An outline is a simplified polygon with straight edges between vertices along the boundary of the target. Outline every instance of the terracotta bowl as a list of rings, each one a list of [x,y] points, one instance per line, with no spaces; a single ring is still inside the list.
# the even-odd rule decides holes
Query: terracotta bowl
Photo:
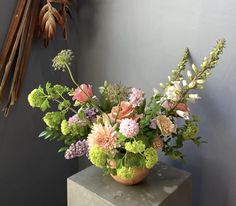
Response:
[[[134,185],[140,183],[148,174],[150,170],[146,168],[135,168],[134,171],[134,176],[132,178],[128,179],[124,179],[118,176],[111,175],[113,179],[119,183],[126,185]]]

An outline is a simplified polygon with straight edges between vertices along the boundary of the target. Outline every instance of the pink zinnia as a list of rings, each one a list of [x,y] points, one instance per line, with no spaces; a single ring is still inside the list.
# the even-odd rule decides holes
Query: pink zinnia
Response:
[[[135,120],[131,119],[126,119],[128,118],[124,119],[121,121],[120,128],[120,133],[121,133],[125,136],[129,138],[133,137],[139,133],[139,128],[138,124]]]
[[[144,97],[142,96],[144,96],[144,92],[141,90],[134,88],[133,89],[132,87],[130,96],[129,98],[130,102],[133,106],[134,107],[140,106],[143,102],[144,101]]]

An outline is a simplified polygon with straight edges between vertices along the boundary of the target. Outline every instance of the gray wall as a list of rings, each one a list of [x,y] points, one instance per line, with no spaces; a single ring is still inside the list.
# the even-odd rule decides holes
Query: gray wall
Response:
[[[184,150],[189,162],[184,166],[174,162],[170,163],[190,171],[193,175],[194,206],[234,206],[236,201],[236,166],[234,162],[236,141],[235,134],[235,118],[236,103],[234,84],[236,80],[235,68],[236,64],[236,52],[235,48],[236,42],[236,4],[235,0],[167,0],[82,0],[77,8],[77,13],[79,28],[79,37],[78,42],[80,53],[78,60],[80,77],[95,86],[102,84],[103,80],[107,79],[113,82],[120,82],[142,88],[150,95],[153,87],[158,87],[159,82],[165,82],[172,68],[176,66],[181,55],[186,46],[190,48],[193,61],[198,65],[203,57],[207,55],[214,45],[216,40],[222,37],[227,38],[227,47],[213,75],[207,83],[207,88],[201,92],[202,100],[197,104],[191,106],[192,110],[201,116],[201,135],[209,142],[198,149],[189,143]],[[169,161],[162,156],[163,161]]]
[[[39,111],[31,109],[28,105],[27,100],[27,96],[29,92],[40,84],[44,84],[47,80],[53,83],[60,82],[69,82],[69,78],[63,73],[59,72],[54,72],[51,66],[51,58],[61,49],[70,47],[76,51],[74,43],[77,37],[76,30],[70,26],[71,31],[69,38],[71,40],[66,43],[59,34],[57,39],[52,43],[48,49],[43,48],[41,40],[35,39],[33,45],[29,63],[25,75],[25,80],[23,86],[21,95],[17,105],[12,109],[8,118],[4,118],[1,112],[0,117],[0,206],[50,206],[54,205],[61,206],[66,206],[66,178],[78,171],[78,165],[76,160],[72,161],[65,161],[63,155],[58,155],[57,150],[60,145],[46,142],[37,138],[37,135],[43,130],[44,126],[41,120],[42,115]],[[2,44],[8,28],[12,14],[16,4],[17,0],[0,1],[0,46]]]

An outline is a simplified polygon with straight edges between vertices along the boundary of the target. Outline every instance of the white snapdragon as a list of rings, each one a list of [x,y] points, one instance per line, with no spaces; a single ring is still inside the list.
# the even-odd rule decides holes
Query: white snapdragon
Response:
[[[186,120],[189,120],[189,112],[187,111],[176,110],[176,114]]]
[[[166,98],[173,101],[177,101],[180,100],[181,96],[181,92],[180,81],[173,81],[171,86],[167,87],[165,94]]]

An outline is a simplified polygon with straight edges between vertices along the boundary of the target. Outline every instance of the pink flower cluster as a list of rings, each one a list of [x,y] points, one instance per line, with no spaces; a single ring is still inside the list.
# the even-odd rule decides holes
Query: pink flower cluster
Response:
[[[133,106],[134,107],[140,106],[143,102],[144,100],[144,92],[141,90],[134,88],[131,89],[131,95],[130,93],[129,100],[130,102]]]
[[[133,137],[139,133],[139,127],[138,123],[134,120],[133,119],[129,119],[125,118],[127,119],[123,119],[120,124],[120,131],[119,129],[120,133],[121,133],[125,136],[129,138]]]

